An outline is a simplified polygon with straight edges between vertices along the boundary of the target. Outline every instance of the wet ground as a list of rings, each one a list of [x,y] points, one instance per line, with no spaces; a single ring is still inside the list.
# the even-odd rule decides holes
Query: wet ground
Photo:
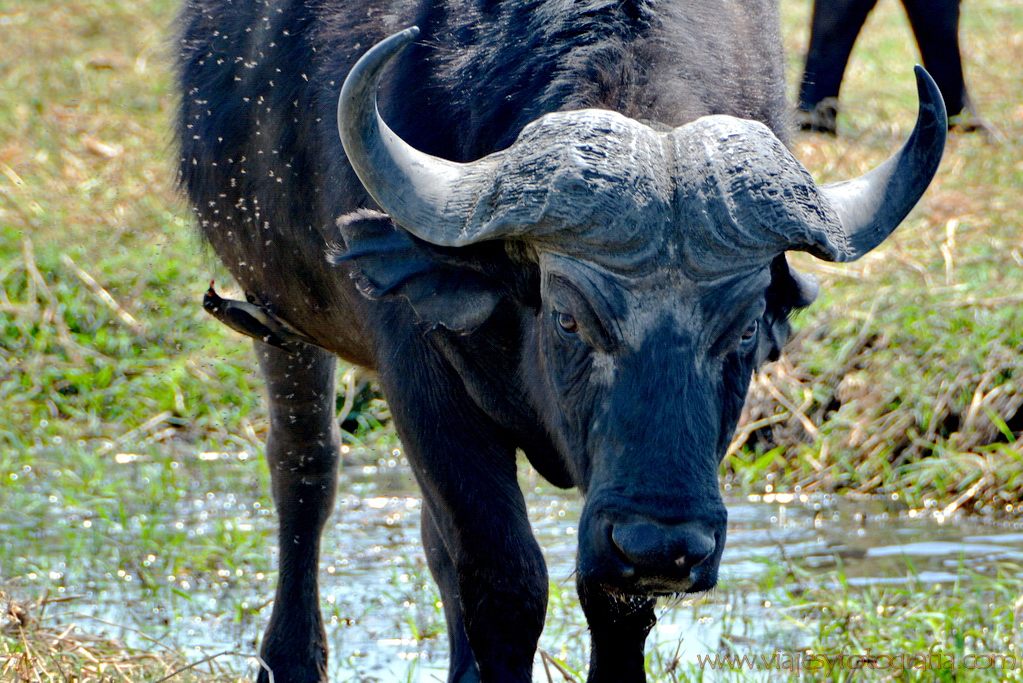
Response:
[[[980,572],[999,560],[1023,560],[1023,531],[1018,523],[943,518],[938,509],[908,510],[896,500],[856,500],[792,492],[728,499],[730,523],[719,588],[707,595],[663,605],[647,647],[665,657],[695,662],[695,655],[717,651],[722,640],[746,647],[794,651],[810,640],[812,625],[774,611],[770,575],[783,575],[792,566],[823,572],[841,565],[849,584],[921,582],[927,584],[955,581],[965,567]],[[347,468],[334,519],[324,538],[321,587],[331,649],[332,681],[444,681],[447,648],[439,600],[423,561],[418,531],[421,502],[398,452],[374,465]],[[48,568],[22,574],[17,581],[27,591],[36,583],[58,601],[48,606],[47,618],[70,619],[92,633],[101,629],[137,645],[189,649],[196,659],[219,651],[253,652],[272,597],[273,576],[266,561],[202,568],[143,580],[144,570],[91,573],[62,561],[46,562],[46,529],[40,529],[33,542],[31,566]],[[548,623],[541,641],[541,650],[579,669],[586,658],[587,637],[574,593],[575,533],[581,502],[576,493],[560,491],[524,473],[522,480],[535,532],[545,552],[553,585]],[[223,488],[183,499],[161,523],[192,537],[229,532],[245,553],[265,557],[274,529],[273,515],[266,507]],[[131,519],[112,542],[131,552]],[[225,657],[218,664],[242,669],[249,666],[243,658]],[[538,657],[536,681],[548,680]],[[142,566],[159,562],[153,554],[139,560]],[[54,557],[68,557],[68,548],[58,548]],[[118,465],[133,466],[127,454]]]

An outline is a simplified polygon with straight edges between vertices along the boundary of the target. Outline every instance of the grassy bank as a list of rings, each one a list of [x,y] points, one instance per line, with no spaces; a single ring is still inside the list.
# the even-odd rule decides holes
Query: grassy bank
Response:
[[[853,265],[833,266],[802,255],[791,259],[802,269],[816,274],[823,286],[820,301],[798,319],[799,331],[781,362],[767,368],[755,379],[740,440],[748,452],[734,455],[729,468],[739,482],[750,482],[772,473],[784,487],[897,494],[916,505],[928,497],[959,508],[993,511],[1018,504],[1021,488],[1019,435],[1023,425],[1023,280],[1020,131],[1023,126],[1023,86],[1014,66],[1023,56],[1023,14],[1014,2],[984,2],[963,5],[962,42],[968,86],[980,115],[990,121],[998,136],[952,133],[938,176],[917,208],[884,246]],[[810,133],[796,136],[795,152],[821,182],[853,177],[883,160],[912,127],[916,92],[909,68],[919,59],[902,8],[896,3],[881,3],[861,33],[843,85],[838,140]],[[795,3],[783,3],[790,13],[788,43],[794,85],[808,38],[804,23],[796,22]]]
[[[90,594],[97,582],[120,582],[126,604],[147,590],[172,608],[197,586],[220,591],[209,615],[230,625],[250,651],[272,587],[272,561],[265,549],[273,532],[260,446],[267,426],[249,345],[202,312],[199,300],[211,277],[227,285],[228,277],[196,240],[188,212],[173,190],[171,28],[177,2],[105,0],[30,3],[0,0],[6,55],[0,59],[0,559],[0,609],[0,680],[156,681],[184,665],[185,655],[156,647],[124,651],[129,629],[151,634],[188,627],[155,613],[118,628],[48,616],[46,602]],[[887,244],[858,263],[840,267],[797,254],[792,262],[822,280],[822,298],[795,322],[798,333],[783,359],[758,375],[724,476],[734,491],[758,494],[782,491],[874,494],[947,519],[966,511],[1003,519],[1020,504],[1023,415],[1023,202],[1023,80],[1023,8],[1009,0],[980,0],[963,5],[962,43],[971,95],[980,114],[1000,131],[1002,142],[980,134],[953,134],[937,178],[920,205]],[[815,651],[909,651],[1004,652],[1019,641],[1019,569],[1007,561],[980,571],[963,568],[961,584],[937,588],[925,581],[898,588],[861,590],[840,571],[810,574],[795,560],[767,568],[758,585],[727,589],[772,594],[787,616],[822,625],[810,640]],[[839,138],[797,134],[793,149],[820,182],[856,176],[885,158],[910,131],[916,106],[910,66],[918,59],[900,6],[881,2],[857,46],[843,91]],[[394,436],[377,427],[387,408],[367,399],[350,428],[351,460],[386,469]],[[784,2],[794,80],[806,41],[807,1]],[[650,663],[659,681],[693,677],[667,654]],[[209,524],[195,500],[239,511],[234,522]],[[230,680],[210,663],[172,680]],[[553,605],[559,620],[582,617],[569,594]],[[577,641],[582,627],[577,620],[564,639]]]

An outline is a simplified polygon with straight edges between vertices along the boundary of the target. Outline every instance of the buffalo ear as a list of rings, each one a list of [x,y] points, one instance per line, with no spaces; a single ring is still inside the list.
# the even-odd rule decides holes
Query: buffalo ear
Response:
[[[792,312],[809,306],[817,297],[819,289],[816,279],[793,269],[787,262],[785,255],[781,254],[774,259],[771,266],[772,280],[767,293],[767,308],[764,318],[767,328],[767,333],[758,356],[758,361],[775,360],[779,357],[782,349],[791,336],[791,325],[788,320]]]
[[[347,262],[352,266],[351,276],[360,292],[370,300],[398,296],[406,298],[419,318],[435,327],[440,326],[462,334],[472,333],[490,317],[501,297],[501,291],[497,282],[455,258],[446,258],[442,251],[415,237],[396,224],[386,214],[362,209],[339,218],[338,225],[343,244],[328,251],[327,260],[336,265]]]

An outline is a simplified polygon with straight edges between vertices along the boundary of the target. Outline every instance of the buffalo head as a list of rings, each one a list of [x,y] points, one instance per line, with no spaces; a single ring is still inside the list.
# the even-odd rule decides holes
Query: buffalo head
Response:
[[[418,33],[411,28],[378,44],[359,61],[345,82],[338,106],[339,130],[348,158],[370,195],[397,225],[424,243],[451,251],[488,241],[514,251],[539,274],[521,344],[520,378],[524,393],[540,413],[574,483],[588,496],[580,525],[579,581],[620,594],[666,594],[704,590],[714,586],[726,531],[726,512],[719,493],[717,467],[733,434],[754,368],[778,354],[788,335],[787,315],[815,299],[816,285],[787,266],[784,252],[797,249],[831,261],[854,261],[881,243],[916,203],[939,165],[946,127],[942,99],[929,75],[917,68],[921,113],[911,138],[897,154],[859,179],[821,187],[764,124],[714,115],[663,132],[608,110],[553,112],[528,125],[511,147],[470,163],[454,163],[418,152],[389,129],[376,112],[376,81],[389,60]],[[418,312],[451,329],[470,334],[488,318],[502,296],[485,287],[465,288],[472,294],[431,309],[429,292],[411,298]]]

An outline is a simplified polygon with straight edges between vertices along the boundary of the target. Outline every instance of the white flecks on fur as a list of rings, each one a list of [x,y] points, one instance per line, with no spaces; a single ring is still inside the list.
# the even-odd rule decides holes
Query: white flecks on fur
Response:
[[[617,364],[613,355],[605,352],[595,350],[592,354],[591,359],[591,372],[590,377],[591,383],[604,387],[609,387],[613,385],[617,369]]]

